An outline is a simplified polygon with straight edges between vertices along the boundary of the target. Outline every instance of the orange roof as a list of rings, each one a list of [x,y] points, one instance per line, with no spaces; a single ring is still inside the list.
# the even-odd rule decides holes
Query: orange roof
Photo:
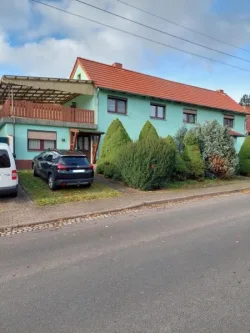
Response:
[[[218,109],[245,113],[245,109],[221,90],[219,91],[214,91],[193,86],[175,82],[152,76],[136,72],[122,68],[122,64],[109,65],[81,58],[77,58],[76,62],[70,77],[72,79],[78,65],[80,65],[90,80],[94,81],[96,86],[102,88],[135,94],[184,103]]]

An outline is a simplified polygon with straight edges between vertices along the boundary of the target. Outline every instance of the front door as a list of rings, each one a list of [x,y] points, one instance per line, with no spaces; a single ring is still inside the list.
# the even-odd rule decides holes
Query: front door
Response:
[[[78,145],[77,149],[83,152],[87,157],[90,162],[91,162],[91,136],[89,135],[79,135],[78,138]]]

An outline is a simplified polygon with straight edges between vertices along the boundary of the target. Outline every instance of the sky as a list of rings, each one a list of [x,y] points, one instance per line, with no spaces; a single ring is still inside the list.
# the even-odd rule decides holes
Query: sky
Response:
[[[204,34],[215,38],[238,47],[233,47],[206,37],[127,6],[117,0],[83,0],[85,2],[174,35],[235,56],[231,57],[143,27],[87,6],[74,0],[39,0],[46,3],[120,29],[146,37],[165,44],[239,67],[245,70],[240,70],[171,49],[103,26],[47,7],[29,0],[0,0],[0,77],[5,74],[34,76],[69,77],[77,56],[110,64],[120,62],[126,68],[180,82],[214,90],[222,89],[238,102],[243,94],[250,94],[250,0],[122,0],[128,3]],[[233,58],[238,57],[246,60]]]

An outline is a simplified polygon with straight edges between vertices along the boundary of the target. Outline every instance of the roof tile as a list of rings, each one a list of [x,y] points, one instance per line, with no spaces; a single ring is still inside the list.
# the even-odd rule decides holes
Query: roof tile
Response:
[[[218,109],[244,113],[245,111],[243,107],[222,91],[214,91],[180,83],[156,77],[109,65],[81,58],[77,58],[77,61],[85,71],[89,79],[94,81],[97,87],[135,94],[184,103]]]

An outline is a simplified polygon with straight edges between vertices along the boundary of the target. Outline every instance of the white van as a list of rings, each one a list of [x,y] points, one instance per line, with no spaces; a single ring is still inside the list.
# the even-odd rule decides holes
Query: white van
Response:
[[[14,197],[18,196],[17,195],[18,189],[18,176],[17,174],[15,161],[12,153],[10,149],[9,145],[8,145],[4,143],[0,143],[0,195],[11,195]]]

